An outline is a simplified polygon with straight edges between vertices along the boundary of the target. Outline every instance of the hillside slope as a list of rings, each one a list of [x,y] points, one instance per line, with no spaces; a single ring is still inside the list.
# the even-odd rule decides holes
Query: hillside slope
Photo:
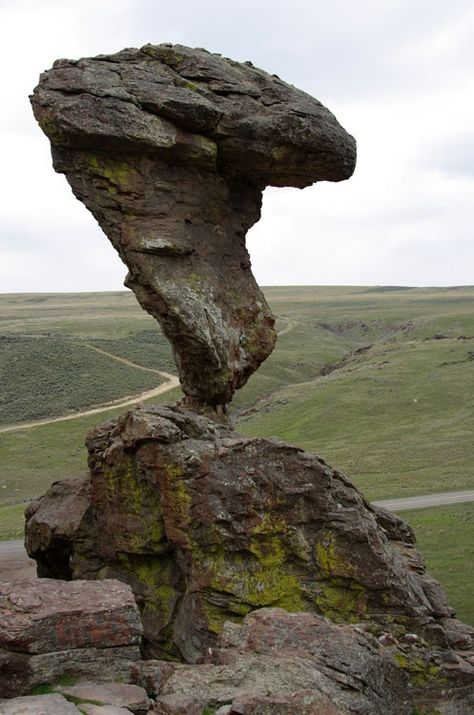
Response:
[[[275,351],[233,401],[237,430],[248,436],[277,436],[322,455],[326,461],[346,473],[371,500],[468,488],[474,486],[474,287],[445,288],[281,287],[264,290],[277,318],[279,337]],[[138,307],[131,293],[27,295],[0,295],[0,364],[2,368],[2,424],[28,420],[32,409],[40,416],[56,416],[58,412],[84,409],[103,400],[141,392],[150,379],[156,386],[160,377],[125,366],[120,374],[114,371],[121,365],[88,348],[88,344],[148,368],[174,372],[171,351],[154,321]],[[86,431],[123,410],[113,408],[102,414],[0,434],[0,538],[13,538],[21,534],[24,504],[45,491],[52,481],[85,473],[87,466],[83,444]],[[464,619],[474,622],[472,577],[453,565],[453,552],[465,567],[473,562],[469,536],[473,530],[474,510],[466,506],[406,514],[418,532],[431,569],[447,585],[450,597]],[[37,375],[57,364],[56,380],[49,394]],[[179,398],[179,390],[160,396],[155,402],[173,402]],[[108,392],[99,398],[92,386],[103,380]],[[464,529],[450,528],[460,518]],[[57,400],[57,389],[70,402]],[[22,345],[34,346],[34,350],[21,350]]]

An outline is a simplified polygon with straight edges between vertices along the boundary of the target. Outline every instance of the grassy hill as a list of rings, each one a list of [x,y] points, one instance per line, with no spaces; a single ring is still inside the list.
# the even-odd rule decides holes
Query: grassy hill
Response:
[[[474,288],[318,287],[265,288],[265,293],[277,318],[278,343],[274,352],[236,397],[233,406],[238,430],[248,436],[274,435],[321,454],[328,462],[347,473],[371,500],[474,487]],[[9,538],[19,533],[24,502],[42,493],[52,481],[81,473],[87,468],[83,443],[86,429],[123,410],[114,408],[105,413],[27,429],[1,432],[2,426],[76,411],[143,391],[159,383],[160,377],[123,364],[94,351],[94,347],[148,368],[175,372],[171,351],[153,319],[143,312],[130,293],[0,296],[0,368],[2,375],[0,398],[0,537]],[[406,513],[415,526],[430,564],[458,595],[463,617],[474,621],[472,578],[457,579],[442,563],[451,563],[456,508]],[[474,512],[466,505],[463,520],[465,536],[473,529]],[[180,391],[161,396],[160,401],[175,401]],[[466,564],[467,552],[456,546]],[[445,534],[438,542],[433,534]],[[450,528],[440,527],[443,518]]]
[[[341,469],[372,499],[468,488],[474,484],[474,288],[432,289],[362,289],[296,288],[292,289],[270,289],[267,294],[277,315],[289,315],[296,323],[294,329],[282,335],[274,354],[236,400],[242,407],[251,402],[265,380],[274,382],[272,393],[242,414],[238,430],[247,436],[274,435],[321,454],[327,461]],[[297,371],[311,372],[306,366],[312,354],[314,375],[300,382],[292,379]],[[283,385],[282,362],[291,375]],[[277,374],[282,384],[277,387]]]
[[[139,370],[109,358],[93,349],[98,348],[147,367],[158,365],[158,369],[175,370],[169,343],[156,328],[156,322],[136,306],[126,292],[105,294],[59,295],[0,295],[0,372],[2,376],[2,388],[0,394],[0,426],[24,421],[61,415],[149,390],[161,382],[156,374]]]

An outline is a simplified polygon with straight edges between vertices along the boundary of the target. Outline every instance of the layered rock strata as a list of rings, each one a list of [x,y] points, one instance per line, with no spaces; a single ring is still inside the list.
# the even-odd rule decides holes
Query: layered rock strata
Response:
[[[341,181],[351,176],[355,163],[355,141],[319,101],[248,63],[241,64],[206,51],[175,45],[148,46],[81,60],[59,60],[42,77],[31,99],[35,116],[51,142],[55,170],[65,174],[76,197],[89,208],[129,269],[126,284],[134,291],[141,305],[159,321],[164,332],[172,343],[187,407],[220,411],[272,350],[276,339],[271,312],[252,275],[245,239],[247,231],[260,217],[262,191],[267,185],[304,187],[319,180]]]
[[[131,585],[141,611],[144,632],[143,653],[149,658],[177,658],[193,664],[214,647],[226,621],[240,622],[250,611],[269,606],[317,614],[338,622],[359,623],[394,648],[394,656],[415,685],[423,686],[444,678],[462,688],[472,683],[474,672],[472,662],[473,630],[455,619],[440,585],[426,574],[410,528],[394,515],[371,506],[345,477],[316,456],[274,439],[245,439],[210,419],[179,408],[138,408],[88,434],[90,477],[56,484],[28,510],[26,542],[30,555],[38,561],[40,575],[78,579],[117,578]]]
[[[35,685],[52,682],[60,676],[94,676],[99,672],[102,678],[111,680],[130,677],[133,663],[140,659],[139,645],[142,633],[139,613],[129,585],[116,581],[64,581],[31,578],[0,584],[0,697],[13,697],[26,693]]]

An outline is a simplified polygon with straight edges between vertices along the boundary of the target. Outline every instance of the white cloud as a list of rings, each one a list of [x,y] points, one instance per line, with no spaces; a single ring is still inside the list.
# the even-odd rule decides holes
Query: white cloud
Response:
[[[304,190],[270,189],[265,192],[262,220],[251,230],[248,242],[257,279],[264,284],[313,283],[445,285],[472,283],[473,250],[470,225],[474,193],[473,138],[474,116],[474,54],[471,47],[474,24],[473,3],[463,0],[448,4],[443,0],[387,0],[378,4],[372,0],[320,2],[295,0],[290,5],[267,0],[223,4],[221,0],[173,3],[162,0],[81,0],[20,0],[0,3],[0,20],[3,32],[0,59],[2,89],[0,202],[0,238],[2,245],[0,291],[120,289],[125,270],[90,214],[73,196],[65,179],[51,169],[48,142],[36,125],[27,100],[41,72],[58,57],[93,55],[152,42],[172,41],[207,48],[241,60],[248,59],[320,98],[358,140],[359,160],[354,178],[341,184],[321,184]]]

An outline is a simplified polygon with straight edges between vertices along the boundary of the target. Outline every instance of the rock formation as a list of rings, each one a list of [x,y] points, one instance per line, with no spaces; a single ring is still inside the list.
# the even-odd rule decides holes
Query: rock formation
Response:
[[[258,715],[296,713],[303,715],[409,715],[414,704],[430,712],[466,714],[473,712],[474,630],[456,620],[439,584],[426,574],[410,528],[394,515],[370,505],[348,480],[318,457],[273,439],[244,439],[214,417],[224,415],[233,393],[271,352],[275,339],[273,318],[253,278],[245,245],[245,232],[259,217],[261,194],[266,185],[303,187],[317,180],[345,180],[354,169],[355,142],[320,103],[263,71],[199,50],[164,45],[77,61],[60,60],[42,77],[32,99],[36,117],[51,141],[55,169],[65,173],[76,196],[91,210],[130,269],[127,281],[144,307],[159,320],[174,349],[185,396],[185,406],[138,408],[88,433],[90,475],[57,484],[27,509],[26,544],[41,577],[76,581],[114,579],[130,584],[141,612],[144,662],[136,666],[134,680],[156,698],[149,714],[162,715]]]
[[[130,588],[122,583],[110,580],[106,583],[89,581],[66,582],[47,579],[23,579],[0,585],[0,697],[13,697],[27,692],[35,685],[52,682],[61,676],[95,676],[99,671],[105,679],[130,678],[133,664],[140,658],[139,646],[142,630],[139,614]]]
[[[202,50],[170,45],[150,46],[78,61],[60,60],[42,76],[32,98],[35,117],[51,142],[55,170],[65,173],[75,195],[89,208],[129,269],[126,284],[132,288],[142,306],[160,321],[163,331],[172,343],[187,407],[223,411],[235,392],[271,352],[276,339],[270,310],[252,275],[245,240],[246,232],[260,217],[262,191],[267,185],[304,187],[321,180],[340,181],[351,176],[355,163],[355,142],[318,101],[264,71]]]
[[[356,623],[392,648],[392,658],[410,677],[412,686],[452,687],[456,693],[474,680],[473,658],[474,630],[456,621],[440,585],[425,573],[423,562],[415,548],[411,528],[392,514],[370,505],[344,475],[329,467],[321,458],[276,440],[243,438],[213,420],[178,407],[137,408],[88,434],[90,477],[54,484],[46,495],[29,506],[26,543],[29,554],[37,560],[39,575],[71,579],[115,578],[130,584],[140,607],[144,631],[143,652],[147,658],[170,658],[195,663],[215,647],[227,621],[240,622],[247,613],[269,606],[324,616],[336,622]]]
[[[246,616],[242,625],[227,623],[216,648],[206,659],[205,663],[195,666],[148,662],[146,673],[161,672],[162,680],[156,700],[155,713],[168,713],[170,704],[188,703],[187,713],[200,715],[206,706],[221,707],[230,702],[227,712],[242,713],[284,713],[342,715],[366,713],[372,715],[409,715],[412,709],[407,676],[377,639],[355,627],[330,623],[327,619],[307,613],[292,613],[273,608],[256,611]]]

